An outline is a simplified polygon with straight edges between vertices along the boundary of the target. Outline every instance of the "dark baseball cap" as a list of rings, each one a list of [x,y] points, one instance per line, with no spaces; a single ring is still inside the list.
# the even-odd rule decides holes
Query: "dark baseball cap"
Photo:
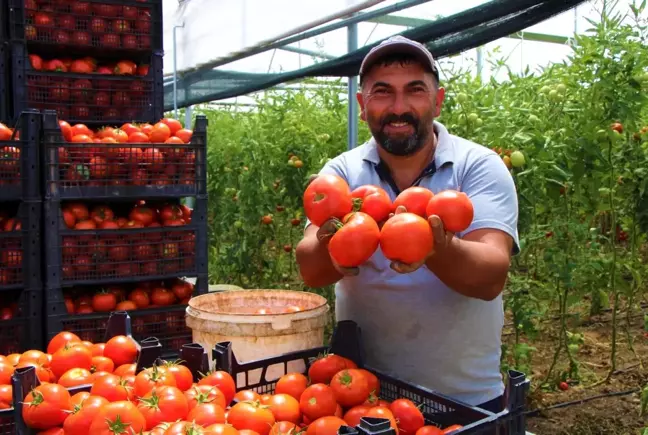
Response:
[[[360,78],[378,61],[386,55],[397,53],[405,53],[410,54],[418,58],[420,62],[432,71],[438,81],[439,79],[439,74],[433,57],[429,50],[422,44],[416,41],[412,40],[400,35],[395,35],[383,41],[378,45],[370,50],[363,60],[359,72]]]

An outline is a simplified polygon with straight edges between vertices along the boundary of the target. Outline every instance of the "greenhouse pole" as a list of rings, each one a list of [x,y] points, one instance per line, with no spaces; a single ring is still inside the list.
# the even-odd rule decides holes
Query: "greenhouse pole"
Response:
[[[177,28],[184,28],[185,25],[184,22],[180,25],[175,25],[173,28],[173,49],[174,47],[173,56],[173,88],[174,110],[174,116],[176,120],[178,117],[177,91]]]
[[[356,100],[356,94],[358,89],[357,80],[357,76],[348,76],[348,149],[352,149],[357,146],[358,132],[358,104]],[[358,25],[354,23],[348,26],[348,52],[352,52],[358,49]]]

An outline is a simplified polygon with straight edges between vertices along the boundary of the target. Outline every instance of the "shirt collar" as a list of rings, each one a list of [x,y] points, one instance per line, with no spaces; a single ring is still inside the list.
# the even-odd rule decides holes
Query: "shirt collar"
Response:
[[[437,170],[446,164],[454,162],[454,150],[452,138],[447,129],[443,124],[435,120],[433,124],[438,140],[434,156],[434,162]],[[373,137],[371,137],[367,144],[363,157],[363,160],[370,162],[375,165],[380,164],[380,157],[378,151],[378,145]]]

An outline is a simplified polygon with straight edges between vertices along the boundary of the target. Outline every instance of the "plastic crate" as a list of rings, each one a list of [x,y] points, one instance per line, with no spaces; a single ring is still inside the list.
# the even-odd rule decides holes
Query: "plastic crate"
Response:
[[[14,353],[22,353],[30,349],[42,349],[42,288],[24,290],[15,290],[1,293],[0,308],[1,319],[10,313],[12,317],[8,320],[0,320],[0,355],[6,355]]]
[[[161,53],[153,53],[135,64],[140,65],[148,65],[148,72],[142,71],[145,75],[127,75],[49,71],[43,67],[33,68],[25,43],[13,41],[10,45],[11,71],[12,115],[15,116],[25,109],[54,110],[60,118],[72,124],[83,123],[90,125],[110,123],[144,122],[154,119],[160,119],[163,115],[163,62]],[[55,59],[49,52],[41,63],[48,59]],[[102,63],[116,63],[120,60],[111,60]]]
[[[10,73],[9,66],[11,62],[8,55],[9,49],[4,44],[0,36],[0,122],[8,122],[12,116],[13,112],[10,97],[11,86],[10,81]],[[1,31],[3,17],[2,2],[4,0],[0,0],[0,33]]]
[[[15,124],[11,123],[4,124],[10,128],[14,128],[14,137],[10,140],[0,142],[0,201],[21,200],[41,200],[39,153],[42,118],[39,112],[34,110],[27,110],[19,115]]]
[[[132,336],[138,341],[155,336],[160,342],[166,355],[176,355],[181,347],[192,342],[192,332],[186,325],[185,318],[186,304],[178,304],[162,307],[128,311],[131,321],[131,328]],[[46,330],[46,340],[50,340],[53,336],[62,331],[69,331],[75,333],[83,340],[94,342],[100,341],[102,337],[102,332],[107,326],[110,314],[106,313],[76,314],[69,314],[66,307],[62,289],[48,289],[45,296],[47,309]],[[207,275],[198,276],[194,289],[194,296],[205,294],[208,288]]]
[[[45,201],[45,224],[46,288],[60,288],[75,285],[101,284],[105,285],[130,282],[160,280],[168,278],[188,276],[199,276],[207,273],[207,253],[206,198],[197,198],[193,211],[191,223],[183,226],[166,226],[135,229],[101,230],[81,230],[69,229],[65,226],[61,209],[61,203],[57,201]]]
[[[55,53],[64,57],[76,54],[93,54],[100,49],[103,55],[120,55],[163,50],[163,31],[162,0],[85,0],[81,2],[55,2],[47,9],[40,6],[38,0],[8,0],[9,7],[8,20],[8,35],[11,40],[26,41],[43,53]]]
[[[492,434],[525,435],[524,424],[522,413],[525,404],[524,399],[529,382],[521,372],[509,371],[509,381],[507,389],[507,408],[500,413],[495,414],[480,408],[463,403],[429,389],[409,383],[365,365],[361,339],[361,331],[354,321],[341,321],[336,326],[330,347],[320,347],[303,351],[298,351],[260,360],[243,363],[238,362],[232,350],[232,342],[218,343],[212,350],[212,356],[216,369],[226,371],[234,377],[238,390],[252,389],[262,394],[272,394],[278,380],[282,375],[293,372],[300,372],[306,374],[311,363],[325,352],[329,352],[345,356],[376,375],[380,381],[380,398],[389,401],[399,398],[407,398],[418,404],[426,419],[426,424],[435,425],[443,428],[457,423],[464,427],[452,434],[473,435],[488,435]],[[269,371],[273,373],[272,379],[268,375]],[[512,422],[523,423],[521,427]]]
[[[6,219],[0,220],[1,229],[0,234],[0,299],[3,292],[7,290],[23,288],[32,289],[42,289],[41,268],[41,254],[40,219],[42,211],[42,204],[39,200],[34,202],[6,203],[0,205],[0,212],[6,212]]]
[[[201,115],[196,118],[193,135],[190,143],[182,145],[131,143],[108,144],[84,143],[69,143],[63,138],[58,121],[53,113],[48,111],[43,116],[44,132],[43,145],[44,155],[45,199],[149,198],[180,197],[206,195],[207,118]]]

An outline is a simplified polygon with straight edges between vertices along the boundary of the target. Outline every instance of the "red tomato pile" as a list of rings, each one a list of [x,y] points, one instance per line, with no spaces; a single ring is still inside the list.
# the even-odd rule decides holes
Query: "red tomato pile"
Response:
[[[3,144],[0,147],[0,186],[11,184],[15,184],[20,182],[20,177],[21,163],[20,159],[21,155],[21,148],[7,144]],[[12,140],[13,130],[0,122],[0,142],[6,142]],[[18,141],[19,139],[19,135],[17,132],[13,140]]]
[[[64,295],[67,312],[71,314],[87,314],[95,312],[106,313],[114,311],[127,311],[168,306],[176,304],[187,304],[194,290],[194,285],[179,278],[175,278],[167,283],[155,281],[137,283],[134,287],[130,285],[117,285],[109,286],[93,293],[84,292],[77,295],[74,290],[67,290]]]
[[[195,153],[193,149],[187,149],[186,144],[191,142],[193,131],[185,128],[176,119],[166,118],[153,125],[126,123],[119,128],[107,127],[94,131],[83,124],[71,125],[65,121],[59,121],[63,137],[68,143],[81,145],[67,145],[59,147],[59,162],[62,180],[77,182],[85,182],[84,186],[118,185],[127,185],[143,186],[151,184],[159,185],[180,184],[195,184]],[[97,146],[85,146],[93,143]]]
[[[0,210],[0,233],[13,233],[15,236],[0,238],[0,286],[12,284],[23,281],[20,273],[22,269],[22,258],[23,254],[22,243],[22,236],[20,232],[22,228],[21,221],[16,217],[11,217],[6,211]]]
[[[25,26],[25,36],[27,40],[36,40],[63,45],[90,46],[106,48],[122,48],[131,49],[151,47],[151,16],[149,8],[143,7],[84,2],[55,2],[50,5],[39,5],[37,0],[25,0],[25,16],[30,23]]]
[[[95,58],[91,57],[78,58],[74,59],[69,58],[44,60],[41,56],[34,54],[30,54],[29,57],[32,68],[37,71],[60,72],[67,72],[79,74],[129,75],[147,76],[149,69],[149,65],[145,64],[138,65],[132,61],[128,60],[122,60],[117,62],[107,63],[100,63]],[[106,88],[110,88],[109,82]]]
[[[426,188],[415,186],[402,191],[393,202],[385,190],[375,185],[363,185],[352,191],[344,179],[335,175],[326,174],[318,177],[306,188],[303,199],[306,216],[314,225],[321,226],[329,219],[336,218],[341,221],[328,245],[331,256],[338,265],[345,267],[354,267],[365,263],[374,253],[379,246],[386,258],[410,264],[422,261],[432,249],[434,241],[432,230],[426,219],[436,214],[442,221],[446,230],[454,233],[466,230],[473,220],[474,212],[472,203],[465,193],[452,190],[443,191],[436,194]],[[389,217],[399,206],[405,207],[406,212]]]
[[[66,235],[62,237],[63,274],[66,279],[74,279],[95,274],[123,276],[168,274],[193,269],[195,254],[195,232],[190,230],[167,232],[163,229],[170,227],[182,227],[192,222],[192,211],[187,206],[168,203],[163,203],[158,206],[140,200],[131,209],[121,213],[106,205],[89,206],[80,202],[71,202],[62,206],[62,213],[65,224],[70,229],[96,231],[90,235]],[[160,228],[159,232],[129,234],[127,230],[136,230],[145,228]],[[103,230],[124,230],[123,234],[108,233],[103,235]]]

